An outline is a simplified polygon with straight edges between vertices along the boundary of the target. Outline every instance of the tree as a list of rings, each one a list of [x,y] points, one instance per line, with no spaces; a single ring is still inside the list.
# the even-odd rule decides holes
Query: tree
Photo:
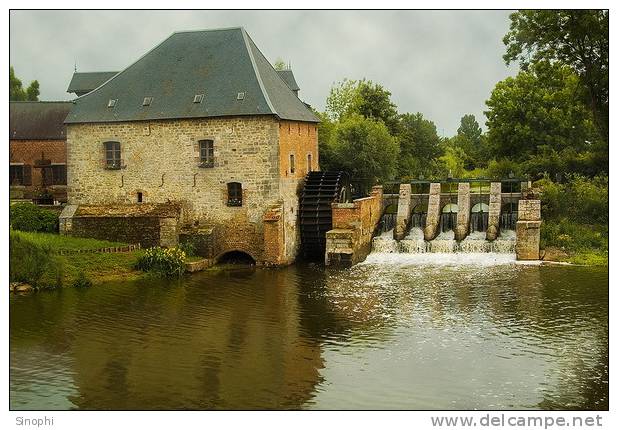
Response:
[[[26,90],[23,89],[21,80],[16,77],[13,66],[10,66],[10,77],[9,75],[10,87],[9,85],[10,92],[9,96],[11,101],[38,101],[39,91],[39,84],[37,80],[32,81],[29,86]]]
[[[369,184],[379,181],[384,181],[392,179],[396,173],[397,161],[399,153],[399,146],[397,140],[392,137],[382,121],[364,117],[358,114],[350,114],[336,125],[328,145],[332,155],[331,168],[348,171],[353,178],[363,178]]]
[[[277,58],[277,59],[273,65],[273,68],[278,71],[280,71],[287,70],[287,66],[285,62],[280,58]]]
[[[398,114],[396,105],[390,99],[391,93],[380,84],[376,84],[371,81],[362,80],[358,83],[357,90],[357,95],[351,99],[351,104],[349,107],[350,113],[356,113],[365,117],[383,121],[393,135],[397,134],[398,128]]]
[[[435,124],[432,121],[425,119],[421,113],[411,114],[407,113],[399,116],[399,132],[397,136],[400,144],[400,156],[398,166],[398,172],[401,177],[418,177],[421,175],[431,175],[436,170],[433,161],[442,155],[442,150],[440,146],[440,141]]]
[[[591,112],[581,99],[579,78],[571,68],[560,63],[539,62],[531,65],[528,71],[522,71],[515,77],[510,77],[498,83],[486,104],[489,110],[485,112],[487,117],[488,137],[496,158],[508,158],[512,160],[528,163],[528,172],[536,175],[542,172],[543,164],[558,159],[563,167],[555,165],[551,169],[566,169],[567,157],[577,164],[574,159],[588,153],[588,160],[598,164],[592,170],[604,170],[603,161],[592,154],[604,150],[593,122],[593,118]]]
[[[326,102],[326,113],[331,120],[338,121],[348,115],[357,114],[361,115],[366,118],[371,118],[383,121],[387,126],[392,134],[396,134],[398,123],[398,114],[395,104],[390,100],[391,93],[382,86],[364,79],[359,81],[345,79],[332,87]]]
[[[348,113],[353,103],[353,99],[358,96],[358,81],[345,78],[344,80],[332,86],[326,101],[325,115],[332,121],[338,121]]]
[[[586,99],[594,117],[595,123],[602,137],[608,140],[609,100],[609,22],[607,10],[523,10],[511,14],[510,30],[503,39],[506,46],[506,53],[503,57],[507,64],[517,60],[525,71],[529,66],[541,62],[561,62],[571,67],[579,77],[580,81],[587,89]]]
[[[482,130],[475,117],[473,114],[466,114],[461,118],[460,122],[460,126],[457,131],[458,135],[462,136],[469,142],[473,145],[479,145],[482,133]]]
[[[480,126],[476,120],[475,116],[471,114],[466,114],[461,119],[457,134],[451,138],[446,142],[447,146],[451,146],[459,148],[462,150],[461,154],[465,154],[465,159],[462,160],[466,169],[473,169],[477,167],[486,166],[488,159],[492,154],[488,147],[487,140],[482,133]]]

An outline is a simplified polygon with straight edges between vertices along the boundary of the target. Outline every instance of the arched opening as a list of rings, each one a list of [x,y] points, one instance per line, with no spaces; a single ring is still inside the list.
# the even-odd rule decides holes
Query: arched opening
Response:
[[[249,266],[255,265],[256,263],[255,259],[252,256],[245,252],[237,250],[234,250],[223,253],[216,259],[216,264],[229,264]]]
[[[425,203],[420,203],[415,206],[412,210],[410,223],[412,228],[418,227],[423,228],[426,226],[426,220],[428,204],[427,202],[423,202]]]
[[[503,205],[501,209],[500,224],[501,230],[515,230],[518,217],[517,203],[510,202]]]
[[[385,209],[381,219],[378,226],[376,233],[378,235],[391,230],[394,229],[396,221],[397,213],[397,204],[389,204]]]
[[[458,205],[454,203],[448,203],[443,207],[442,212],[440,220],[439,232],[445,232],[450,230],[454,230],[457,224],[457,219]]]
[[[470,228],[471,232],[483,232],[487,231],[488,224],[489,206],[485,203],[478,203],[473,206],[471,210],[470,223]]]

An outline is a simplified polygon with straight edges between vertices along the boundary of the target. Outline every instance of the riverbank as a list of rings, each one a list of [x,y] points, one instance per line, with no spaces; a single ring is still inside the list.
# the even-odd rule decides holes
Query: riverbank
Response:
[[[581,224],[564,219],[544,221],[541,227],[541,248],[540,256],[543,261],[567,262],[578,265],[593,266],[608,266],[609,260],[609,229],[607,224]]]
[[[117,280],[134,280],[144,276],[144,272],[135,269],[135,264],[144,251],[139,249],[121,252],[97,252],[97,250],[106,249],[120,250],[129,249],[129,245],[124,243],[66,236],[50,233],[10,231],[10,279],[12,286],[23,291],[29,290],[28,286],[35,290],[67,286],[88,285]]]

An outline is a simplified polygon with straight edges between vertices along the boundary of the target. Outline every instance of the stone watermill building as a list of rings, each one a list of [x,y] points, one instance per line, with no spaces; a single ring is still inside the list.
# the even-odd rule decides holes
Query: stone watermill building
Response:
[[[202,256],[215,259],[232,252],[242,252],[263,264],[287,264],[295,259],[299,245],[298,212],[298,193],[307,172],[318,169],[317,116],[298,98],[298,87],[291,73],[277,73],[242,27],[216,30],[176,32],[134,63],[93,90],[77,98],[67,118],[67,183],[68,203],[61,216],[61,231],[65,233],[153,245],[174,246],[181,240],[192,240]]]

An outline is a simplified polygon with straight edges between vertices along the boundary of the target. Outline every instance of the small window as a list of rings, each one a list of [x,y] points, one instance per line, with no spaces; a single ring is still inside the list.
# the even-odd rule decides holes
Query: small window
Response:
[[[202,103],[202,102],[204,98],[204,94],[197,94],[194,96],[193,103]]]
[[[10,185],[24,185],[24,166],[22,165],[10,165],[9,173],[10,181]]]
[[[200,167],[214,167],[214,142],[211,140],[199,140],[200,158]]]
[[[294,173],[295,171],[295,161],[294,154],[290,154],[290,173]]]
[[[245,92],[241,92],[237,93],[237,100],[244,100],[245,96]]]
[[[117,100],[118,99],[109,99],[107,107],[110,108],[111,108],[115,107]]]
[[[143,101],[143,106],[150,106],[153,100],[153,97],[145,97]]]
[[[67,185],[67,174],[66,165],[62,164],[61,164],[51,166],[52,180],[53,185]]]
[[[312,154],[308,154],[307,157],[307,170],[308,172],[312,172]]]
[[[143,201],[143,193],[141,192],[137,192],[137,201],[138,203],[142,203]]]
[[[232,182],[227,184],[228,198],[228,206],[242,206],[242,185],[237,182]]]
[[[120,143],[111,141],[104,143],[105,151],[105,167],[109,169],[120,169],[122,164],[121,155]]]

